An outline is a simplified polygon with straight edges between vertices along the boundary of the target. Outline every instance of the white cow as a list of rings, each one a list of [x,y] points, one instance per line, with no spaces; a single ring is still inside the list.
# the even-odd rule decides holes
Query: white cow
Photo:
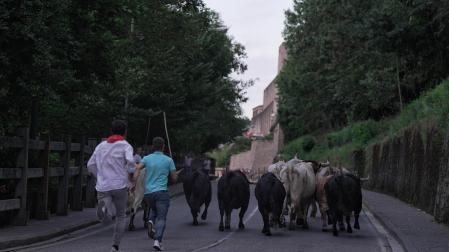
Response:
[[[284,204],[284,215],[288,215],[290,202],[290,185],[289,183],[287,171],[289,167],[292,167],[298,163],[302,162],[302,160],[298,159],[296,155],[294,158],[290,160],[286,163],[285,164],[283,169],[281,169],[279,176],[281,181],[283,184],[286,191],[286,198]]]
[[[134,217],[138,210],[142,205],[145,190],[144,183],[146,171],[146,169],[142,169],[136,181],[136,183],[133,190],[129,190],[128,199],[128,211],[130,214],[130,222],[128,228],[131,231],[135,229],[134,222]],[[148,207],[145,203],[143,204],[144,210],[144,215],[143,219],[145,227],[146,227],[148,220]]]
[[[308,229],[307,217],[308,213],[308,208],[314,199],[316,184],[315,172],[311,163],[296,159],[289,161],[290,163],[283,174],[285,181],[284,186],[288,188],[287,193],[290,199],[290,220],[289,229],[294,229],[295,225],[302,225],[304,229]]]
[[[273,164],[272,164],[268,167],[267,171],[274,174],[278,179],[282,181],[280,175],[282,170],[286,168],[287,166],[285,162],[281,161],[278,162]]]

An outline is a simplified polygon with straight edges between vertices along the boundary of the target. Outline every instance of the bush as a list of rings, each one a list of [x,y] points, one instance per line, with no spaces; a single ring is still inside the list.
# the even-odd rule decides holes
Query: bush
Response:
[[[236,137],[233,143],[228,144],[224,145],[220,148],[214,150],[208,153],[207,152],[207,156],[216,160],[216,165],[219,167],[224,167],[228,165],[229,165],[231,156],[235,154],[241,153],[250,150],[251,146],[251,140],[247,138],[243,137]]]
[[[341,146],[351,142],[355,143],[359,145],[364,145],[374,138],[380,134],[385,131],[385,123],[372,120],[357,122],[339,131],[329,133],[326,136],[328,148],[331,148]]]
[[[282,155],[281,155],[284,159],[288,159],[293,158],[296,154],[300,158],[304,159],[307,153],[311,152],[315,147],[316,143],[316,141],[314,137],[310,135],[306,135],[299,138],[298,138],[284,146],[281,152]]]
[[[302,143],[302,150],[305,152],[309,152],[314,148],[315,144],[315,140],[312,136],[308,135],[309,136],[304,136]]]
[[[390,136],[395,135],[403,129],[413,124],[426,120],[433,120],[437,122],[442,129],[447,129],[448,125],[449,103],[449,80],[444,82],[432,90],[426,93],[418,99],[406,106],[402,113],[388,123],[389,127],[389,131],[388,132]]]

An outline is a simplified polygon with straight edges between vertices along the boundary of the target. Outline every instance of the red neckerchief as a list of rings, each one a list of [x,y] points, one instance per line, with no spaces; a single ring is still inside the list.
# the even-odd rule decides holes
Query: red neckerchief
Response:
[[[120,135],[112,135],[108,137],[107,140],[108,143],[116,143],[114,142],[118,141],[124,140],[124,137]]]

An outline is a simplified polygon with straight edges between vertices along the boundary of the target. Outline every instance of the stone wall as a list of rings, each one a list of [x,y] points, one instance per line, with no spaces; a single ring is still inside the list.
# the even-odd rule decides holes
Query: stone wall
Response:
[[[365,160],[364,171],[359,172],[365,176],[369,176],[369,181],[364,185],[369,189],[386,193],[396,197],[419,208],[435,216],[436,220],[449,223],[449,160],[448,155],[449,151],[448,136],[446,136],[433,124],[416,126],[405,129],[399,136],[393,138],[372,146],[367,149],[363,158],[359,153],[355,153],[357,157],[355,160]],[[355,163],[356,170],[360,165]]]
[[[449,134],[447,134],[444,141],[442,154],[441,156],[439,168],[438,173],[438,178],[437,186],[436,194],[435,199],[435,204],[434,215],[437,220],[445,223],[449,223]]]

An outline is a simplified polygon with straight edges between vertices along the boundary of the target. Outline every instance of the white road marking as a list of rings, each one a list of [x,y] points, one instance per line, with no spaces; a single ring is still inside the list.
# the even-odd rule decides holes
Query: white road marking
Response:
[[[235,232],[236,231],[229,232],[226,236],[219,240],[213,243],[202,247],[197,249],[192,250],[191,252],[195,252],[207,250],[214,247],[219,245],[231,237]],[[249,220],[255,215],[258,210],[258,209],[257,205],[245,220],[244,218],[244,222],[245,226]]]
[[[392,236],[374,216],[369,210],[366,206],[363,206],[363,211],[367,217],[368,221],[371,223],[375,230],[379,233],[381,238],[379,239],[378,238],[380,249],[381,247],[381,252],[403,252],[405,251],[398,241]]]

